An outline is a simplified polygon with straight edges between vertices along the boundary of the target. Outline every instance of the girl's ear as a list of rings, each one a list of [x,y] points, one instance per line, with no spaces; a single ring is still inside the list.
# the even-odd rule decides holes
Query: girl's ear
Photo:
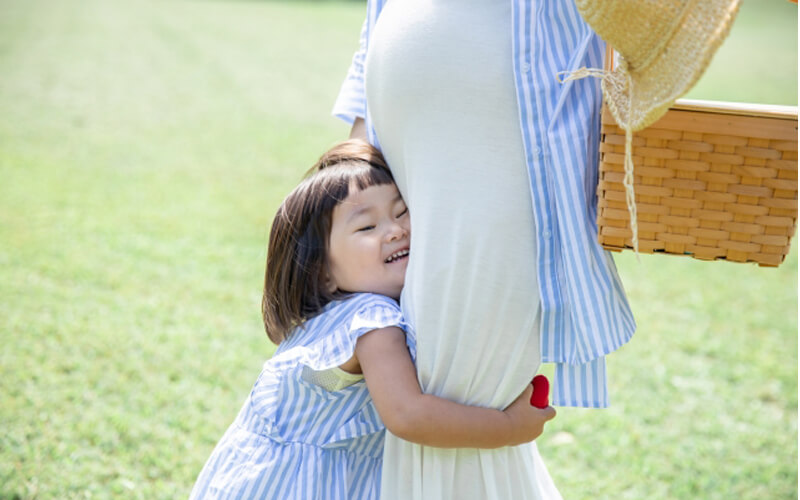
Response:
[[[335,294],[338,288],[334,280],[331,275],[330,271],[326,265],[324,272],[323,280],[326,288],[329,293]]]

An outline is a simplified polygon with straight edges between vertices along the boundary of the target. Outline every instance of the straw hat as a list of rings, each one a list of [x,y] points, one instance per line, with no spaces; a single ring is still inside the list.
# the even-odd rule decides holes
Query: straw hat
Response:
[[[576,5],[585,20],[599,36],[608,42],[621,56],[618,67],[603,77],[602,87],[606,102],[617,123],[625,130],[637,131],[647,127],[663,115],[674,101],[690,89],[703,73],[717,49],[726,36],[742,0],[576,0]]]

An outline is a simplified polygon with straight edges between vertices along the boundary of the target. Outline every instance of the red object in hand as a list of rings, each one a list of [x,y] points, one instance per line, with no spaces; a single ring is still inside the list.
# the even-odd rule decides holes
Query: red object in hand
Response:
[[[549,407],[549,382],[546,376],[540,374],[535,376],[532,381],[533,388],[533,392],[530,399],[530,404],[535,407],[543,409]]]

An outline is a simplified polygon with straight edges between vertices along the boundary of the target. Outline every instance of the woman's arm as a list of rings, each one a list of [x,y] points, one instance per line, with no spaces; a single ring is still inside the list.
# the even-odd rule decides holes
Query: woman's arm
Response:
[[[377,410],[388,430],[404,440],[435,447],[495,448],[520,444],[534,440],[542,433],[544,424],[555,417],[555,410],[551,407],[540,409],[530,406],[529,400],[532,390],[530,385],[505,411],[464,405],[421,392],[415,369],[406,345],[404,331],[394,326],[370,332],[360,337],[356,346],[356,357]]]
[[[352,139],[360,138],[361,139],[367,140],[367,132],[364,118],[358,117],[354,121],[350,133],[349,138]]]

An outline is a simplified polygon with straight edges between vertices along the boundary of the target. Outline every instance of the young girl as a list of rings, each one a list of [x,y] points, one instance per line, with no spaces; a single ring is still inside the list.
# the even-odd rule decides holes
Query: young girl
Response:
[[[268,251],[262,309],[267,335],[279,346],[274,356],[267,361],[240,413],[216,447],[195,484],[190,498],[359,499],[378,499],[384,429],[408,441],[439,447],[493,448],[530,442],[541,434],[544,423],[555,416],[554,408],[538,409],[529,405],[530,385],[505,411],[462,405],[421,392],[412,358],[415,350],[413,331],[409,331],[397,303],[403,287],[410,246],[409,213],[379,152],[365,142],[356,140],[339,144],[323,155],[304,181],[286,197],[273,222]]]

